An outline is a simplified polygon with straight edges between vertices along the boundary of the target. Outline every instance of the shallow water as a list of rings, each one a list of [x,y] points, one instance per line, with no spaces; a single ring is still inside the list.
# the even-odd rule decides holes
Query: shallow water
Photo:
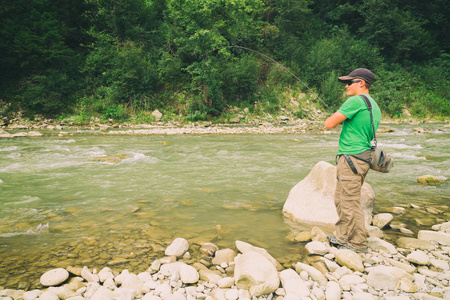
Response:
[[[290,233],[311,228],[284,220],[281,210],[291,188],[304,177],[319,160],[334,162],[338,139],[338,133],[329,135],[215,135],[137,136],[79,135],[67,137],[48,136],[33,138],[0,139],[0,286],[16,288],[36,287],[41,273],[53,267],[82,266],[101,268],[109,263],[111,268],[145,271],[154,258],[164,256],[161,250],[176,237],[183,237],[191,241],[193,256],[199,256],[197,242],[212,242],[220,246],[234,248],[235,240],[242,240],[265,248],[285,265],[305,257],[304,245],[287,243],[284,239]],[[369,173],[366,181],[373,186],[377,199],[374,212],[381,212],[387,207],[413,204],[437,209],[438,213],[408,209],[404,215],[396,216],[395,220],[404,223],[416,233],[421,229],[428,229],[438,221],[450,218],[448,207],[450,185],[422,186],[416,183],[417,176],[428,174],[450,178],[450,129],[438,124],[424,126],[431,132],[423,134],[414,133],[413,126],[393,125],[395,133],[379,134],[380,147],[395,157],[395,166],[389,174]],[[94,158],[126,153],[128,157],[117,164],[89,160]],[[399,233],[390,229],[390,235],[393,239]],[[424,225],[418,226],[415,218],[423,220]]]

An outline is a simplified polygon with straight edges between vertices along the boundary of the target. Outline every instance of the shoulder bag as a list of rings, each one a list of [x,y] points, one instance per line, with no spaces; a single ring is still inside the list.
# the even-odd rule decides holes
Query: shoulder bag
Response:
[[[372,129],[373,131],[375,145],[371,148],[369,164],[371,169],[375,170],[375,171],[384,173],[388,173],[394,165],[393,158],[384,151],[378,148],[377,145],[376,133],[374,127],[372,108],[372,106],[369,100],[365,95],[361,95],[365,102],[367,106],[370,113]]]

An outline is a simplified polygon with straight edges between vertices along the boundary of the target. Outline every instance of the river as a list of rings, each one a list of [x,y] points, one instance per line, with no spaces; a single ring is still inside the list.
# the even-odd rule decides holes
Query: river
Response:
[[[190,240],[192,256],[201,257],[197,250],[200,242],[213,242],[221,248],[234,248],[235,240],[242,240],[265,248],[281,262],[287,264],[305,257],[304,244],[294,244],[284,241],[288,233],[311,229],[284,219],[281,210],[291,188],[306,176],[318,161],[334,162],[338,139],[337,132],[332,134],[222,135],[158,135],[140,136],[81,134],[63,137],[48,134],[40,137],[3,138],[0,142],[0,286],[12,288],[37,287],[41,273],[54,267],[83,266],[100,269],[105,266],[139,272],[147,269],[153,259],[164,256],[162,251],[176,236]],[[404,223],[416,234],[419,229],[429,229],[432,225],[450,218],[448,209],[450,184],[438,186],[423,186],[416,182],[418,176],[428,174],[450,178],[450,129],[442,124],[425,124],[426,133],[416,133],[411,125],[392,125],[394,132],[378,135],[380,147],[395,157],[395,166],[389,174],[369,173],[366,181],[372,185],[376,194],[374,213],[382,212],[385,207],[402,206],[409,208],[411,204],[436,208],[438,213],[423,214],[408,209],[407,213],[395,217],[395,221]],[[118,164],[94,161],[90,159],[117,154],[128,155]],[[393,229],[385,231],[391,240],[400,233]],[[422,220],[423,225],[417,225],[416,218]]]

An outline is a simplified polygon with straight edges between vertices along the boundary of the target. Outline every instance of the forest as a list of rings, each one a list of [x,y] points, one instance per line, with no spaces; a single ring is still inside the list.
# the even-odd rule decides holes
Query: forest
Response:
[[[296,112],[298,118],[307,117],[302,105],[319,97],[324,101],[317,104],[335,109],[345,98],[343,85],[336,79],[358,67],[370,68],[378,77],[371,90],[385,115],[394,118],[402,118],[406,108],[416,118],[447,118],[450,114],[450,33],[450,7],[447,0],[340,0],[41,0],[1,0],[0,12],[0,102],[4,102],[0,114],[5,116],[21,110],[31,121],[38,115],[59,119],[71,117],[78,123],[88,122],[95,117],[104,120],[154,122],[151,112],[157,109],[163,113],[165,120],[180,119],[187,121],[225,121],[235,108],[246,109],[252,113],[277,115],[291,98],[300,102]]]

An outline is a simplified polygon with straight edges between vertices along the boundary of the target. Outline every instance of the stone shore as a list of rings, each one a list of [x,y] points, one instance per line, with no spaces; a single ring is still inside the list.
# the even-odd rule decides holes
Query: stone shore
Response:
[[[209,122],[201,122],[185,125],[170,123],[147,124],[133,125],[128,124],[120,125],[97,124],[88,126],[72,126],[56,125],[36,126],[38,125],[28,126],[21,125],[15,126],[10,126],[4,129],[0,129],[0,138],[12,138],[17,137],[51,135],[67,136],[85,134],[127,135],[173,135],[196,134],[277,134],[304,133],[314,131],[318,132],[324,129],[322,121],[316,121],[296,120],[298,121],[287,123],[288,122],[274,123],[265,122],[247,125],[213,124]],[[46,132],[43,135],[42,131]],[[15,131],[21,131],[13,133]]]
[[[296,262],[290,267],[284,267],[264,249],[241,241],[236,241],[235,249],[219,249],[215,244],[209,243],[202,244],[200,251],[210,259],[189,264],[185,262],[190,259],[189,242],[183,238],[176,238],[165,250],[165,256],[149,263],[145,272],[134,274],[125,269],[119,273],[106,267],[101,270],[90,269],[86,266],[61,268],[49,270],[40,277],[42,288],[28,291],[7,289],[0,289],[0,300],[80,300],[84,299],[99,300],[131,300],[135,299],[150,300],[294,300],[363,300],[450,299],[450,222],[434,225],[432,229],[419,231],[417,238],[403,237],[398,239],[395,246],[387,241],[374,236],[369,238],[369,251],[365,253],[356,253],[347,249],[339,249],[329,244],[325,233],[317,227],[313,228],[305,244],[311,263]]]
[[[241,123],[227,124],[214,124],[210,122],[191,122],[188,124],[182,124],[178,122],[160,122],[148,124],[133,124],[93,123],[85,125],[80,125],[52,122],[31,122],[13,123],[0,128],[0,138],[33,137],[48,135],[69,136],[87,134],[130,135],[166,135],[203,134],[291,134],[314,133],[330,134],[338,132],[338,129],[331,130],[326,130],[323,125],[323,120],[317,119],[313,120],[301,119],[287,120],[251,122],[245,124]],[[387,133],[396,131],[388,124],[405,124],[421,126],[427,126],[423,121],[405,119],[407,120],[384,120],[378,129],[376,133]],[[450,126],[449,120],[441,121],[428,120],[427,123],[445,123],[440,131],[446,131]],[[430,133],[426,128],[418,127],[412,129],[417,133]]]

